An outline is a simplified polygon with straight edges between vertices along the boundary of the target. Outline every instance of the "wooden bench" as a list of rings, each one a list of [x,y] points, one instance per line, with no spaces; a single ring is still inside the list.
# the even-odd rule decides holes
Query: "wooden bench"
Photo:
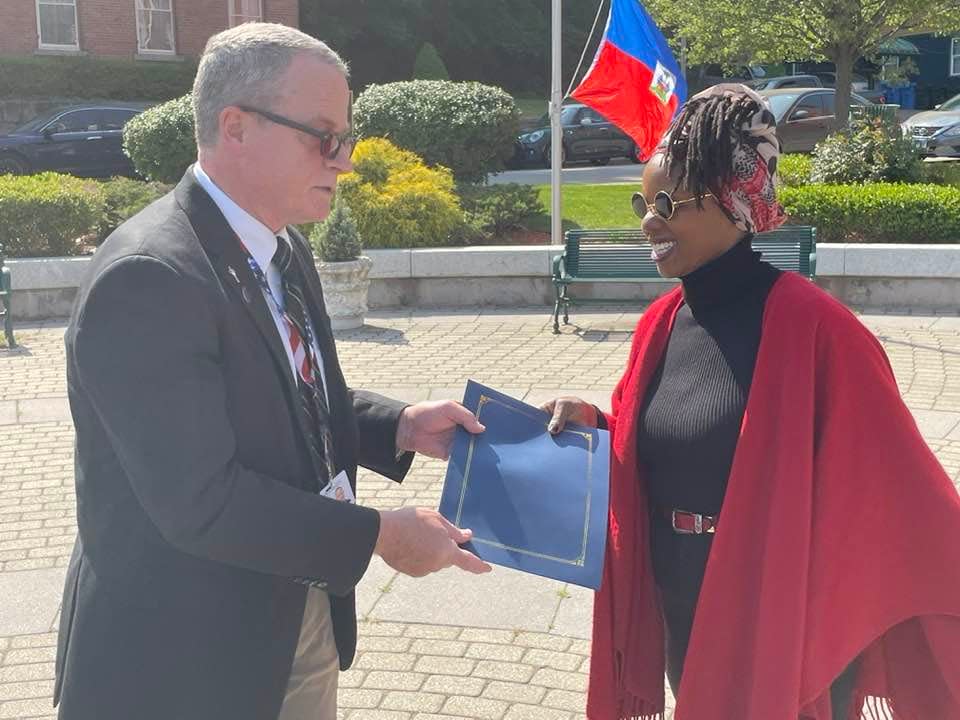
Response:
[[[12,297],[11,276],[10,269],[5,265],[4,258],[3,246],[0,244],[0,315],[4,322],[4,329],[8,347],[12,348],[16,347],[13,330],[12,305]]]
[[[672,282],[661,277],[651,256],[651,248],[639,228],[622,229],[572,230],[565,232],[565,251],[553,261],[553,283],[557,294],[553,318],[553,332],[559,334],[559,316],[562,310],[564,323],[569,325],[569,309],[571,305],[612,301],[604,298],[576,298],[571,293],[572,286],[581,283],[625,283]],[[763,258],[781,270],[796,272],[809,278],[814,277],[816,264],[816,229],[808,226],[784,226],[776,230],[754,236],[752,246],[763,254]]]

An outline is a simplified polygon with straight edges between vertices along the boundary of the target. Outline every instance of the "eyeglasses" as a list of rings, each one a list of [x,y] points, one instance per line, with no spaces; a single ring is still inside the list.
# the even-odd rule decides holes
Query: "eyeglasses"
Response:
[[[351,131],[339,134],[319,129],[303,124],[269,111],[245,105],[237,105],[238,108],[244,111],[256,114],[276,124],[293,129],[311,136],[320,140],[320,152],[327,160],[333,160],[338,156],[342,148],[347,148],[348,157],[352,155],[355,144],[355,139]]]
[[[637,216],[642,218],[651,211],[661,218],[667,221],[671,220],[674,216],[678,207],[690,203],[697,202],[696,198],[681,200],[674,200],[669,192],[662,190],[656,193],[653,204],[647,204],[641,192],[636,192],[632,197],[632,207]],[[711,193],[706,193],[703,198],[714,197]]]

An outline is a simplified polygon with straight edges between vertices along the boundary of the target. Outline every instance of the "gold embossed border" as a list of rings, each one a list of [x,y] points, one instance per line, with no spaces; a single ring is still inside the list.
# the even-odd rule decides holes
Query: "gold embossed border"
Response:
[[[584,439],[588,456],[585,480],[586,484],[586,495],[582,539],[579,555],[574,558],[566,558],[514,547],[495,541],[474,536],[472,542],[482,544],[536,558],[578,567],[583,567],[585,563],[589,533],[592,490],[593,435],[588,432],[564,429],[561,433],[569,433]],[[455,524],[460,526],[464,502],[471,474],[472,462],[477,436],[471,435],[468,449],[460,495],[458,503]],[[481,394],[477,405],[476,417],[482,422],[482,411],[488,403],[494,403],[514,412],[520,413],[534,420],[543,420],[540,416],[508,404],[496,398]]]

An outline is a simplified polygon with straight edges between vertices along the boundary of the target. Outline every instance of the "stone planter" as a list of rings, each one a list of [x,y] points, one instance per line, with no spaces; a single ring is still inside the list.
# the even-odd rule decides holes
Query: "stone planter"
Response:
[[[317,268],[321,278],[326,306],[334,330],[352,329],[362,327],[367,309],[367,298],[370,281],[368,276],[373,263],[369,257],[363,256],[354,261],[338,262],[317,261]]]

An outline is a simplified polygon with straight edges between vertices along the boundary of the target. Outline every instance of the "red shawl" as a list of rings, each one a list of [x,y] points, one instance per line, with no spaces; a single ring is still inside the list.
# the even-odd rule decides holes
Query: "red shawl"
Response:
[[[757,363],[723,507],[700,596],[675,717],[680,720],[830,720],[829,685],[860,654],[853,719],[866,699],[865,717],[905,720],[960,720],[960,498],[902,402],[891,367],[879,342],[846,308],[802,277],[786,273],[773,287],[766,306]],[[682,295],[678,288],[654,303],[638,323],[627,368],[612,399],[611,505],[607,554],[602,586],[596,597],[588,707],[589,720],[660,717],[664,710],[664,637],[649,555],[647,502],[636,456],[636,423],[641,397],[663,354]]]

